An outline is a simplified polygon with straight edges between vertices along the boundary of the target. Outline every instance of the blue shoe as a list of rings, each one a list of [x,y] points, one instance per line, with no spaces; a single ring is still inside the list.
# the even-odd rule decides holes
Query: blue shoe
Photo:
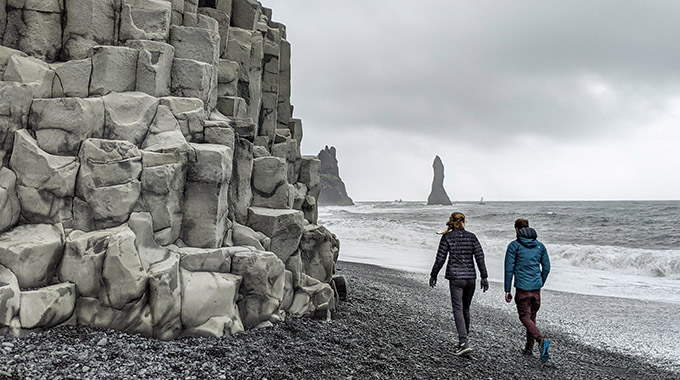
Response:
[[[549,358],[549,350],[550,342],[548,338],[542,340],[540,347],[539,345],[540,351],[540,359],[542,363],[548,362]]]

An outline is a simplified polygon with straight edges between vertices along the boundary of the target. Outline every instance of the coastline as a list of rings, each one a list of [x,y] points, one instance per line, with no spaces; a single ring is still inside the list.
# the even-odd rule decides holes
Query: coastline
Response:
[[[608,304],[602,297],[574,295],[547,291],[538,326],[552,339],[552,356],[548,365],[542,365],[536,357],[524,357],[519,353],[524,343],[524,331],[516,316],[514,306],[503,303],[498,293],[503,290],[494,282],[489,293],[476,292],[473,303],[470,342],[474,349],[472,360],[453,356],[453,348],[457,340],[446,283],[441,275],[438,287],[431,290],[421,273],[407,272],[358,263],[338,262],[338,272],[348,280],[349,300],[341,303],[331,322],[291,318],[276,326],[217,339],[191,337],[164,342],[109,330],[100,330],[83,327],[61,327],[18,339],[0,335],[0,378],[137,378],[152,379],[171,378],[208,379],[397,379],[475,378],[572,379],[588,378],[655,379],[678,379],[680,369],[650,364],[644,357],[614,352],[583,343],[564,327],[579,328],[578,324],[571,326],[569,313],[584,313],[572,306],[577,303],[588,312],[598,305],[617,308],[624,306],[616,298]],[[596,321],[602,329],[613,328],[637,309],[622,312],[614,309],[609,321]],[[553,312],[561,314],[564,319],[543,324]],[[652,336],[649,344],[656,345],[657,337]],[[644,303],[641,310],[653,307]]]

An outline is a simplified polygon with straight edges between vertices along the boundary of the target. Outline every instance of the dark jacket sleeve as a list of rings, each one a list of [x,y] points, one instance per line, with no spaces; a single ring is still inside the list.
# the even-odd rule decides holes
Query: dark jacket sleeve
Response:
[[[488,277],[487,269],[485,265],[484,257],[484,253],[479,241],[475,236],[474,247],[474,256],[477,264],[478,270],[479,268],[481,278],[483,279]]]
[[[541,275],[542,281],[542,285],[545,285],[548,276],[550,271],[550,262],[547,250],[542,244],[541,266],[542,266]]]
[[[516,258],[517,253],[514,244],[510,243],[507,248],[505,256],[504,265],[504,273],[505,271],[504,280],[504,286],[505,292],[511,292],[512,280],[514,275]]]
[[[442,235],[439,245],[434,265],[431,272],[431,277],[436,277],[446,261],[448,255],[449,247],[447,239]]]

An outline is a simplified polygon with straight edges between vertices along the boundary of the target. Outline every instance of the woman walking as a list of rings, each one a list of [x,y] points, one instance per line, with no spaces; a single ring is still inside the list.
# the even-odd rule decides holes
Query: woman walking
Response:
[[[445,278],[449,281],[453,312],[459,339],[455,354],[460,355],[466,354],[472,350],[468,342],[468,335],[470,327],[470,306],[475,289],[476,272],[474,264],[475,260],[481,276],[481,287],[485,293],[489,288],[488,275],[484,260],[484,254],[476,235],[465,230],[465,215],[459,212],[453,212],[446,224],[447,228],[440,241],[434,265],[431,272],[430,287],[435,287],[437,282],[437,276],[449,256],[445,274]]]

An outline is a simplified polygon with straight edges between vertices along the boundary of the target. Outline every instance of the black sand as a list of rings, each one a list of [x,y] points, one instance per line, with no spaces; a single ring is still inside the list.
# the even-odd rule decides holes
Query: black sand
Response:
[[[434,290],[428,288],[426,279],[419,275],[359,264],[339,263],[338,270],[349,282],[350,299],[342,304],[331,322],[291,318],[269,329],[254,330],[221,339],[182,338],[172,342],[162,342],[112,331],[105,331],[81,327],[62,327],[22,338],[0,337],[0,378],[97,379],[296,379],[620,379],[679,379],[680,374],[651,365],[641,357],[610,352],[585,345],[557,329],[542,328],[553,340],[552,357],[548,365],[541,364],[537,357],[523,357],[520,352],[525,334],[515,315],[477,302],[473,303],[471,343],[475,350],[471,359],[455,357],[452,350],[457,340],[445,280]],[[479,292],[474,298],[490,295]]]

